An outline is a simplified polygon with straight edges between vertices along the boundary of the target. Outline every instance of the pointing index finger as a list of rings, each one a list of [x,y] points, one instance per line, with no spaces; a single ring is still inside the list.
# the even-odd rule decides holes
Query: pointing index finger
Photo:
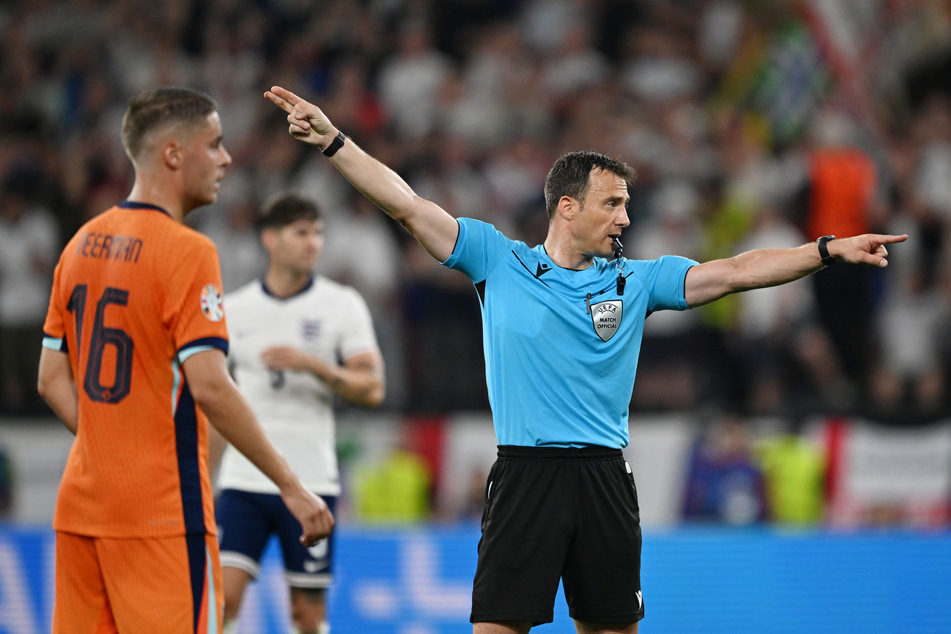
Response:
[[[295,107],[301,100],[297,95],[279,86],[273,86],[270,90],[265,92],[264,96],[273,103],[289,114],[293,112]]]
[[[894,243],[903,242],[908,239],[908,234],[902,234],[900,235],[890,235],[878,236],[883,244],[886,243]]]

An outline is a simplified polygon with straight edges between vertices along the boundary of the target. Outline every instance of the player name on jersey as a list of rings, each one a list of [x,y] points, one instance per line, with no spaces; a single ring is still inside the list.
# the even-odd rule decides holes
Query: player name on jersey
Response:
[[[116,236],[102,233],[86,232],[77,243],[76,253],[85,257],[114,260],[137,263],[144,242],[138,238],[126,236]]]

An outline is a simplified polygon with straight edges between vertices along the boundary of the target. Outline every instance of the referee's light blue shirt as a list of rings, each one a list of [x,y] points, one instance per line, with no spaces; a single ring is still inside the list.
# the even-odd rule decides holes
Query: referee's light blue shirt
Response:
[[[460,218],[457,243],[445,266],[465,273],[480,290],[488,392],[498,444],[522,446],[581,447],[592,445],[620,448],[628,444],[628,415],[646,316],[657,310],[687,310],[683,286],[687,270],[697,262],[669,255],[650,261],[624,260],[622,270],[626,280],[624,294],[617,294],[618,269],[615,262],[596,257],[591,266],[579,272],[558,267],[540,245],[530,249],[525,243],[509,239],[491,225],[474,219]]]

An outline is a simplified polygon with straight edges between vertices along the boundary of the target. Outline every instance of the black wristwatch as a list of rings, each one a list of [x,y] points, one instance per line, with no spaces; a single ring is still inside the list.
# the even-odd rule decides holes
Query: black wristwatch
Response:
[[[329,146],[325,149],[320,150],[325,157],[332,157],[344,144],[347,138],[342,131],[338,131],[338,134]]]
[[[823,264],[827,266],[834,265],[838,260],[828,252],[827,242],[837,239],[835,235],[828,235],[817,238],[817,242],[818,250]]]

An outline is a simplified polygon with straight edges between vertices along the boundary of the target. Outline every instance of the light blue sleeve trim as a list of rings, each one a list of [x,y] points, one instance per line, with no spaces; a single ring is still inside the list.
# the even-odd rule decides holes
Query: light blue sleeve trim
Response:
[[[198,352],[214,349],[220,349],[227,356],[229,347],[227,339],[220,337],[203,337],[191,341],[182,346],[177,353],[177,357],[180,363],[184,363],[186,359]]]
[[[221,349],[219,346],[211,345],[202,345],[198,346],[194,346],[181,350],[178,354],[179,363],[182,364],[190,357],[197,353],[210,350]]]
[[[45,348],[57,351],[58,352],[64,352],[63,339],[61,338],[57,338],[46,336],[45,335],[42,341],[42,346]]]

